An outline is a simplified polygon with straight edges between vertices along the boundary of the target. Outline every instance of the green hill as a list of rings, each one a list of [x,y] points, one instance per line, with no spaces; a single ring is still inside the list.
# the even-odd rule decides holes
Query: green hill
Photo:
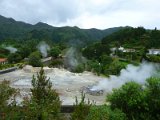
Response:
[[[154,48],[160,48],[160,30],[157,30],[156,28],[153,30],[148,30],[142,27],[132,28],[134,27],[127,27],[123,29],[122,29],[111,34],[103,38],[102,41],[103,44],[111,44],[109,45],[113,47],[118,46],[123,46],[129,48],[137,47]]]
[[[55,42],[67,42],[71,40],[79,40],[84,42],[88,42],[93,41],[100,40],[104,37],[112,33],[117,31],[123,27],[118,27],[106,29],[104,30],[94,29],[81,29],[77,27],[54,27],[49,25],[45,23],[40,22],[34,25],[18,21],[15,21],[15,20],[11,18],[7,18],[2,16],[0,16],[0,40],[12,39],[19,40],[23,39],[24,40],[32,39],[45,40],[51,40]]]

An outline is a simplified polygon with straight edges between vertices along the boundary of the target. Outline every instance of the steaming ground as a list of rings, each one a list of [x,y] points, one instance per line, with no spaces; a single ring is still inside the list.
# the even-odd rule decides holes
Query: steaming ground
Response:
[[[104,79],[103,77],[99,77],[90,72],[86,72],[78,74],[72,73],[64,69],[53,68],[53,69],[48,68],[44,68],[46,72],[47,77],[49,77],[51,82],[53,83],[53,86],[57,91],[60,94],[60,98],[62,102],[62,104],[67,105],[73,105],[74,102],[75,104],[75,96],[78,96],[79,99],[81,95],[80,91],[82,87],[90,85],[94,85],[98,83],[100,80]],[[36,74],[37,68],[33,68],[28,66],[29,67],[22,69],[24,70],[19,70],[1,75],[0,76],[0,80],[5,80],[3,79],[10,80],[11,82],[11,86],[15,88],[19,88],[21,92],[22,96],[24,96],[29,93],[29,91],[31,87],[31,81],[33,73]],[[88,98],[92,101],[93,99],[96,103],[97,104],[103,104],[105,101],[105,95],[99,96],[94,96],[87,94],[86,93],[86,98]]]
[[[159,70],[159,65],[150,63],[145,63],[145,62],[138,66],[128,65],[126,69],[121,70],[121,72],[119,76],[113,76],[113,75],[108,78],[101,77],[97,76],[90,72],[86,72],[78,74],[72,73],[64,69],[52,68],[53,69],[48,68],[44,68],[46,72],[47,77],[49,77],[51,82],[53,83],[53,86],[57,91],[60,95],[60,98],[62,102],[62,104],[67,105],[72,105],[75,101],[75,97],[76,95],[79,99],[81,95],[80,91],[83,87],[92,86],[94,87],[90,88],[94,91],[95,90],[102,90],[102,89],[106,92],[101,96],[94,96],[87,94],[86,93],[86,98],[88,98],[92,101],[93,100],[98,104],[104,104],[105,100],[106,93],[109,92],[114,88],[118,88],[120,87],[127,82],[132,81],[139,82],[137,83],[144,84],[146,79],[151,77],[152,76],[156,75],[157,71],[158,68]],[[24,70],[19,70],[12,72],[0,75],[0,80],[4,80],[5,79],[11,81],[11,86],[15,88],[19,88],[23,96],[25,96],[25,94],[28,94],[31,87],[31,81],[33,73],[36,74],[36,71],[40,68],[33,68],[28,66],[23,69]]]
[[[106,91],[107,92],[111,92],[113,88],[118,88],[120,87],[127,82],[132,81],[134,81],[140,84],[144,84],[146,80],[147,79],[151,77],[151,76],[155,76],[159,74],[158,73],[157,71],[159,70],[159,64],[150,63],[146,62],[144,62],[138,66],[130,65],[132,64],[128,65],[126,69],[122,69],[119,76],[115,76],[111,75],[108,79],[101,80],[98,84],[98,85],[95,86],[91,89],[93,90],[102,89]]]
[[[38,49],[41,53],[43,57],[47,57],[47,55],[48,53],[46,52],[50,50],[50,46],[44,41],[43,41],[39,43],[37,47]]]
[[[2,47],[10,51],[10,53],[14,53],[17,52],[17,48],[10,46],[12,45],[6,46],[7,45],[2,45]]]

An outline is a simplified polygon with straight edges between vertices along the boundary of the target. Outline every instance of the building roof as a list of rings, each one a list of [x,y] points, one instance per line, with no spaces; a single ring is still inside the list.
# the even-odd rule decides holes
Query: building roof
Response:
[[[6,62],[7,60],[7,58],[0,58],[0,62]]]

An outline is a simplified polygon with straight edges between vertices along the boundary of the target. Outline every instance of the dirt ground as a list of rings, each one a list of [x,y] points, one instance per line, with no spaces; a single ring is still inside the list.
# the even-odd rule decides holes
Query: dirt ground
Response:
[[[52,83],[54,89],[56,89],[60,96],[61,102],[62,100],[62,105],[73,105],[75,102],[75,97],[76,95],[79,99],[81,96],[81,89],[84,87],[91,86],[96,84],[101,80],[105,78],[97,76],[90,72],[76,73],[72,73],[64,69],[54,68],[45,68],[44,67],[47,78],[50,78],[50,80]],[[31,82],[32,76],[34,75],[36,76],[37,71],[38,73],[39,68],[34,68],[29,66],[25,67],[25,68],[11,72],[3,74],[0,75],[0,81],[5,80],[9,80],[12,87],[20,89],[22,97],[23,96],[30,94]],[[103,104],[105,101],[105,94],[104,94],[100,96],[95,96],[88,94],[86,94],[86,100],[94,101],[97,105]]]

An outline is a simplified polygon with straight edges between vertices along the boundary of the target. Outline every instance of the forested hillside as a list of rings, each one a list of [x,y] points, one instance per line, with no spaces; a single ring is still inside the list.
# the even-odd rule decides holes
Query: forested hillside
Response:
[[[160,31],[156,28],[153,30],[148,30],[142,27],[135,28],[131,27],[127,27],[123,29],[121,29],[121,30],[114,33],[110,35],[103,38],[102,41],[103,44],[110,44],[112,46],[116,46],[133,47],[131,48],[135,47],[139,47],[154,48],[159,48],[160,46]]]
[[[122,28],[123,27],[117,27],[103,30],[93,29],[81,29],[77,27],[54,27],[49,25],[45,23],[40,22],[34,25],[25,23],[23,22],[15,21],[14,19],[10,18],[6,18],[2,16],[0,16],[0,40],[13,39],[19,40],[23,39],[27,40],[31,39],[46,40],[51,40],[55,42],[67,42],[71,40],[81,40],[87,42],[99,40],[108,35]]]
[[[82,50],[84,56],[90,60],[90,62],[88,66],[93,66],[91,67],[96,73],[101,74],[109,75],[112,74],[119,74],[122,68],[126,68],[125,67],[128,63],[137,64],[143,60],[147,60],[152,62],[156,62],[160,63],[160,56],[158,52],[152,53],[154,54],[149,54],[149,50],[154,50],[159,51],[160,47],[160,30],[156,30],[158,29],[156,28],[153,30],[148,30],[142,27],[132,28],[134,27],[125,27],[125,28],[113,33],[112,34],[105,37],[99,42],[91,44],[86,47]]]

